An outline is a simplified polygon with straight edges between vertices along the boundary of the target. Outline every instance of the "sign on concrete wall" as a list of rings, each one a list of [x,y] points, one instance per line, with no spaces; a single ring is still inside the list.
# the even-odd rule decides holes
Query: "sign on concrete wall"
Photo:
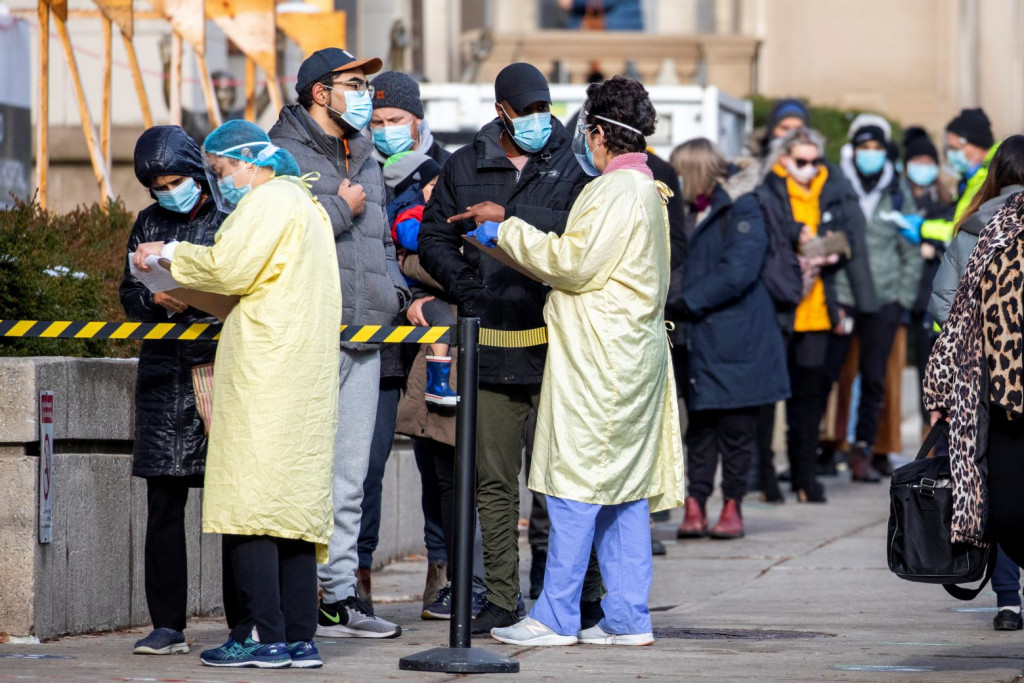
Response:
[[[30,53],[31,37],[28,22],[11,17],[0,17],[0,210],[9,209],[13,203],[12,195],[20,199],[28,199],[31,193],[32,149]]]
[[[53,475],[52,471],[53,439],[53,414],[54,396],[53,392],[43,391],[39,396],[40,434],[39,491],[39,543],[48,543],[52,542],[52,517]]]

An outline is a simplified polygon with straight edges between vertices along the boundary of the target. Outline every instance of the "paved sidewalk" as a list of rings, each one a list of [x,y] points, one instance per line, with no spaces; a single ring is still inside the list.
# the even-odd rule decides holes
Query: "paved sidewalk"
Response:
[[[520,659],[520,680],[556,679],[562,681],[661,679],[665,680],[856,681],[1019,681],[1024,667],[1024,632],[993,632],[994,595],[988,592],[972,603],[959,603],[937,586],[905,583],[885,569],[885,531],[888,512],[887,487],[851,483],[845,476],[827,479],[828,505],[767,505],[751,501],[744,506],[749,536],[735,541],[674,541],[679,512],[654,530],[668,545],[668,556],[655,558],[655,581],[651,597],[657,641],[653,647],[631,649],[578,646],[563,648],[517,648],[480,640],[480,645]],[[36,645],[0,644],[0,680],[151,681],[302,681],[447,680],[455,677],[399,671],[399,657],[447,642],[448,623],[420,621],[418,603],[408,600],[422,589],[425,562],[412,560],[394,564],[373,576],[376,596],[380,615],[400,622],[406,632],[397,640],[321,640],[319,646],[327,664],[324,669],[276,671],[212,669],[199,665],[198,650],[221,644],[227,633],[216,619],[195,621],[187,630],[194,647],[190,655],[161,657],[131,656],[131,645],[145,630],[69,638]],[[523,585],[528,586],[528,547],[524,546]],[[714,498],[709,504],[713,522],[720,503]]]

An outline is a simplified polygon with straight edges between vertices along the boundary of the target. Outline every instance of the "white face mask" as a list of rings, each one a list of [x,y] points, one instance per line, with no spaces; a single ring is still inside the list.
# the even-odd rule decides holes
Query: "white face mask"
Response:
[[[819,175],[820,170],[818,164],[806,164],[801,168],[796,165],[792,159],[787,158],[784,163],[784,167],[789,175],[800,184],[808,184]]]

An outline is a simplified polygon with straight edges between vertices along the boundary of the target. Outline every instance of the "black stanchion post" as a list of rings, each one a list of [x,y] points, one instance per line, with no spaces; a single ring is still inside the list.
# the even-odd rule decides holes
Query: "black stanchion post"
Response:
[[[471,649],[472,553],[474,522],[474,497],[476,474],[476,423],[477,415],[479,318],[460,318],[458,324],[459,355],[457,388],[459,399],[456,417],[455,504],[452,574],[452,610],[450,628],[449,647],[432,648],[400,659],[399,669],[410,670],[455,673],[515,673],[519,671],[519,662],[481,648]]]

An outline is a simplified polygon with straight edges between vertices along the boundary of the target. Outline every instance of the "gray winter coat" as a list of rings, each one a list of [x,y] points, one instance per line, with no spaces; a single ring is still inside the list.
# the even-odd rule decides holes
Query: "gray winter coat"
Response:
[[[870,192],[864,192],[854,166],[851,150],[847,144],[843,150],[841,168],[857,195],[866,220],[866,239],[868,258],[878,306],[896,302],[903,308],[909,310],[916,299],[924,263],[919,248],[900,235],[898,225],[882,217],[889,212],[912,214],[917,211],[912,195],[900,177],[894,171],[891,163],[887,162],[879,182]],[[847,271],[843,270],[836,274],[838,300],[841,305],[855,307],[857,302]]]
[[[1008,200],[1013,195],[1024,190],[1024,185],[1012,185],[1001,188],[1000,195],[982,204],[976,212],[967,218],[948,246],[934,279],[928,309],[940,325],[946,322],[953,299],[982,229]]]
[[[374,146],[366,136],[358,135],[348,139],[349,157],[347,171],[345,152],[342,140],[326,134],[302,106],[295,104],[282,109],[278,121],[269,132],[272,142],[290,152],[295,158],[302,174],[319,173],[319,178],[309,180],[313,193],[328,213],[333,227],[342,288],[342,322],[347,325],[389,325],[410,300],[410,294],[399,268],[385,209],[386,195],[381,169],[372,154]],[[362,186],[366,195],[365,210],[354,218],[347,203],[336,192],[345,178]],[[362,349],[379,348],[377,344],[342,343],[343,348]]]

